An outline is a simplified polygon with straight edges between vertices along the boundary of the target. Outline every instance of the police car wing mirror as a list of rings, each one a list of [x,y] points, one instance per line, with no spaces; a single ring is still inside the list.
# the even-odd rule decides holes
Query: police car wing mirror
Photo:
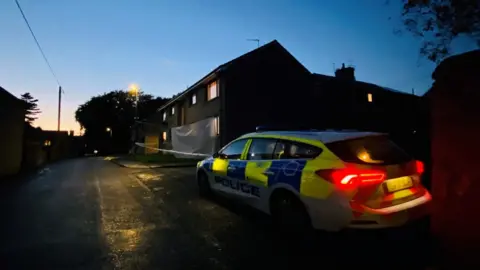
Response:
[[[226,155],[222,153],[217,153],[212,156],[215,158],[226,159],[228,158],[227,155]]]

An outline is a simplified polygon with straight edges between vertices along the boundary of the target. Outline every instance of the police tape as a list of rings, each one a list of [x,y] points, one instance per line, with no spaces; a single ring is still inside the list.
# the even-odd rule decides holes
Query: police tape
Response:
[[[176,154],[193,156],[200,157],[207,157],[211,156],[211,154],[195,153],[184,152],[172,150],[162,149],[149,146],[148,147],[145,143],[141,143],[137,142],[136,145],[147,149],[150,149],[163,152],[166,153]]]

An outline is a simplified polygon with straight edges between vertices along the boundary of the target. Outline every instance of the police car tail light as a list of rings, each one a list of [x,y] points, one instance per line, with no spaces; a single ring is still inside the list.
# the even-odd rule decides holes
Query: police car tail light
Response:
[[[342,188],[353,188],[363,186],[378,184],[384,181],[386,176],[385,172],[377,170],[370,170],[348,169],[330,169],[326,170],[322,170],[316,171],[316,174],[328,181],[329,181]]]
[[[416,161],[415,165],[416,167],[416,171],[418,174],[422,174],[424,171],[424,163],[420,161]]]

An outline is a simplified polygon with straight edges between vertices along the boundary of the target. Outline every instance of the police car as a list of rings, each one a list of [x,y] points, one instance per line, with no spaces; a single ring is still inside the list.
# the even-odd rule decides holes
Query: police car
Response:
[[[413,159],[395,144],[384,134],[370,132],[348,131],[316,131],[312,130],[288,131],[263,130],[257,128],[257,132],[244,135],[234,140],[212,156],[198,162],[196,175],[200,194],[206,196],[217,193],[247,204],[272,216],[281,226],[306,226],[329,231],[336,231],[346,228],[380,228],[400,226],[427,214],[426,207],[432,196],[421,183],[420,177],[424,170],[423,163]]]

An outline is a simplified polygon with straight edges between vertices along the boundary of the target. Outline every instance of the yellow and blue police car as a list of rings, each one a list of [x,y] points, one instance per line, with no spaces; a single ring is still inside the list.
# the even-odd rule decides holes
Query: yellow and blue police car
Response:
[[[420,177],[424,170],[423,163],[413,159],[384,134],[371,132],[349,131],[340,131],[288,130],[280,131],[257,128],[256,132],[244,135],[232,141],[212,156],[197,163],[197,179],[200,195],[220,194],[249,205],[272,216],[280,225],[291,226],[309,226],[320,230],[336,231],[346,228],[380,228],[401,226],[428,214],[426,209],[431,198],[430,194],[420,181]]]

